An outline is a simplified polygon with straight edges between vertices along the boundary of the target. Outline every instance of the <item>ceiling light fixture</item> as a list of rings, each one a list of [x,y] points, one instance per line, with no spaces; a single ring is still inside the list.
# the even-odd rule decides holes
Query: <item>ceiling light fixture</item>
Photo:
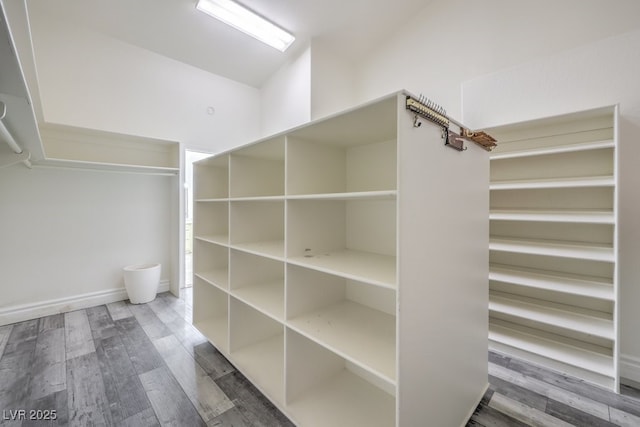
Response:
[[[296,40],[294,36],[280,28],[237,3],[230,0],[198,0],[196,8],[201,11],[245,33],[283,52]]]

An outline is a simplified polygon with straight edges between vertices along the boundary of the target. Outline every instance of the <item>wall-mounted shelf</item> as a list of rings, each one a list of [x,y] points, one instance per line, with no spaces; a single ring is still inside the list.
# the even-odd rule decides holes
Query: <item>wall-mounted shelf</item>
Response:
[[[429,419],[435,425],[461,425],[476,406],[487,385],[486,358],[487,313],[486,298],[488,227],[488,154],[474,144],[462,154],[444,147],[439,126],[413,127],[413,114],[405,110],[406,94],[396,94],[367,105],[195,163],[194,270],[194,325],[294,422],[301,426],[415,426]],[[452,253],[464,253],[465,268],[461,268]],[[467,313],[452,320],[451,312]],[[447,334],[442,333],[441,324],[447,323]],[[446,382],[440,375],[447,370]]]
[[[497,350],[543,364],[614,390],[619,388],[619,376],[617,370],[618,346],[617,256],[616,159],[616,109],[612,107],[505,126],[489,130],[501,143],[491,156],[491,219],[490,316],[490,346]]]
[[[72,168],[148,174],[160,174],[175,175],[179,173],[180,161],[180,150],[178,142],[150,138],[56,124],[47,123],[39,125],[39,130],[46,157],[36,163],[40,166]]]

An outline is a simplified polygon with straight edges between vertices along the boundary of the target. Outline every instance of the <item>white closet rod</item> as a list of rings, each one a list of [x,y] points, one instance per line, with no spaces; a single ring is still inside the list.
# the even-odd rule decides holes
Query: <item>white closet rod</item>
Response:
[[[20,147],[11,134],[5,125],[3,120],[6,116],[7,112],[6,104],[0,101],[0,136],[9,146],[16,154],[23,154],[24,150]],[[32,166],[30,160],[30,154],[27,150],[27,157],[18,161],[17,163],[21,161],[29,168],[33,167]]]

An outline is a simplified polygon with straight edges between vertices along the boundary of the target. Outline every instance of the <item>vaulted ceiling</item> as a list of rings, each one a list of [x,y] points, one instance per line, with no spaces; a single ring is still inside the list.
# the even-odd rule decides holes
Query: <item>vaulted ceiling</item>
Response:
[[[287,52],[282,53],[197,11],[195,7],[196,0],[28,0],[27,4],[37,2],[39,7],[47,8],[48,19],[64,19],[71,25],[84,26],[131,44],[225,77],[257,87],[261,86],[280,66],[307,46],[312,38],[327,43],[336,54],[353,61],[363,58],[432,0],[239,0],[244,5],[294,34],[297,40]]]

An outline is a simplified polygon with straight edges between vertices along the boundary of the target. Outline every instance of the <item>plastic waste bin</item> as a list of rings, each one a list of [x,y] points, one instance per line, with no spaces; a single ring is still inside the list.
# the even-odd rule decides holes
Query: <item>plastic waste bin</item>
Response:
[[[125,287],[130,300],[134,304],[147,303],[154,300],[157,294],[161,273],[161,264],[143,264],[123,267]]]

